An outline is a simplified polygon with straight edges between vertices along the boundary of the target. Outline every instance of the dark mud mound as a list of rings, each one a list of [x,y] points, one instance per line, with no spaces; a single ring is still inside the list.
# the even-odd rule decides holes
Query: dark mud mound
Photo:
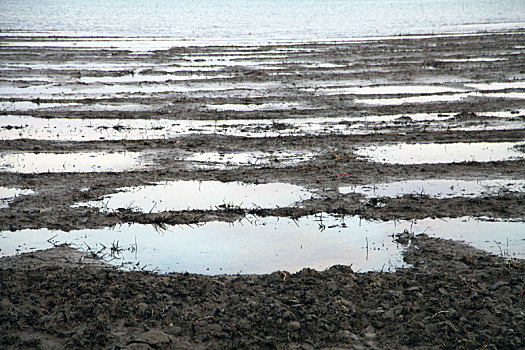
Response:
[[[411,242],[404,258],[415,267],[390,274],[379,272],[355,274],[350,267],[336,266],[324,272],[305,269],[295,274],[283,272],[257,276],[206,276],[186,274],[156,275],[144,272],[121,272],[100,264],[95,260],[65,247],[0,260],[0,347],[5,348],[126,348],[130,349],[195,348],[263,348],[434,349],[517,349],[525,347],[525,264],[520,261],[510,261],[484,253],[459,243],[429,238],[423,235],[416,238],[407,235],[400,238]]]

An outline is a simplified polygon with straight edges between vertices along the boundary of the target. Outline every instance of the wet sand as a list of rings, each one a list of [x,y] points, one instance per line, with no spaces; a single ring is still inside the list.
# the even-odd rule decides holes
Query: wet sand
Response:
[[[236,223],[250,217],[301,218],[321,214],[385,221],[467,217],[500,221],[522,221],[525,216],[524,186],[505,186],[525,178],[524,142],[525,130],[524,32],[465,35],[414,36],[350,42],[300,43],[275,43],[270,45],[180,46],[167,50],[137,51],[107,47],[76,47],[66,38],[0,36],[2,70],[0,76],[0,187],[5,189],[0,212],[0,230],[44,229],[69,230],[96,229],[124,224],[187,225],[218,221]],[[335,267],[323,272],[307,271],[240,276],[207,276],[192,274],[156,275],[146,271],[122,272],[102,263],[78,264],[86,255],[64,247],[1,259],[1,343],[3,347],[192,348],[199,347],[342,348],[519,348],[525,346],[523,262],[501,251],[502,257],[490,256],[462,244],[424,236],[412,237],[404,257],[413,268],[399,268],[393,273],[380,272],[354,273],[347,267]],[[285,183],[311,194],[277,206],[238,199],[194,208],[135,207],[132,203],[110,207],[112,197],[126,189],[167,182],[196,180],[260,184]],[[380,197],[341,189],[409,181],[456,180],[445,196],[429,194],[418,184],[395,196]],[[461,186],[489,180],[502,188],[472,195],[458,191]]]

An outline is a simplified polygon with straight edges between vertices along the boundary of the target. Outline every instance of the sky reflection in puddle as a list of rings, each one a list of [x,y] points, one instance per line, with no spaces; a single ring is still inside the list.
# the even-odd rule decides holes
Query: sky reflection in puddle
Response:
[[[88,206],[97,207],[102,210],[109,211],[124,208],[144,212],[156,212],[184,210],[213,210],[230,207],[251,208],[269,208],[286,207],[306,199],[310,199],[314,195],[302,187],[285,183],[247,184],[239,182],[201,181],[174,181],[139,187],[121,188],[121,192],[106,196],[100,200],[76,204],[75,206]]]
[[[494,90],[517,89],[525,89],[525,81],[512,81],[508,82],[503,82],[481,83],[469,83],[464,86],[470,87],[481,90]]]
[[[0,232],[1,256],[5,256],[52,247],[48,240],[57,243],[71,243],[73,247],[84,250],[89,246],[94,251],[105,249],[101,254],[108,254],[113,243],[123,249],[112,264],[130,269],[138,263],[138,267],[161,272],[184,272],[208,274],[234,274],[269,273],[279,270],[294,272],[306,267],[322,270],[336,264],[352,265],[353,271],[390,270],[404,266],[401,253],[402,247],[393,242],[392,235],[407,230],[433,236],[467,241],[477,247],[498,254],[521,258],[525,257],[524,223],[518,222],[491,222],[465,218],[449,219],[427,219],[415,221],[368,222],[357,217],[338,218],[324,215],[321,222],[319,217],[308,217],[295,221],[285,218],[248,218],[236,223],[214,222],[193,226],[171,226],[159,231],[152,226],[135,224],[109,228],[64,232],[45,229],[10,232]]]
[[[206,106],[209,110],[226,111],[253,111],[276,110],[285,110],[296,109],[301,107],[301,103],[294,103],[291,102],[287,103],[273,103],[251,104],[225,104],[215,105],[211,104]],[[303,108],[307,108],[305,105]]]
[[[435,61],[444,62],[458,63],[469,62],[492,62],[503,61],[507,60],[507,58],[495,57],[478,57],[474,58],[450,58],[438,59]]]
[[[472,93],[462,93],[458,94],[438,95],[428,95],[416,96],[397,98],[382,98],[360,99],[355,99],[354,102],[359,104],[380,105],[397,105],[410,104],[421,103],[444,102],[448,102],[459,101],[467,98],[474,95]]]
[[[226,75],[206,75],[202,74],[180,75],[150,75],[132,74],[134,75],[114,76],[92,77],[83,77],[79,79],[80,82],[85,83],[102,83],[106,84],[111,83],[147,83],[156,82],[158,83],[174,81],[205,80],[210,79],[222,79],[231,77]]]
[[[407,194],[422,195],[427,195],[437,198],[468,197],[478,197],[484,195],[498,195],[498,193],[510,191],[515,192],[525,192],[525,180],[486,180],[476,181],[454,180],[410,180],[396,182],[365,185],[339,187],[339,192],[343,194],[356,193],[365,195],[367,197],[400,197]]]
[[[18,101],[14,102],[6,101],[2,101],[0,104],[0,111],[21,111],[40,110],[52,108],[62,107],[80,106],[80,103],[39,103],[28,101]]]
[[[142,111],[155,109],[157,107],[152,105],[133,103],[97,103],[93,104],[73,103],[65,102],[67,103],[40,103],[28,101],[17,101],[15,102],[0,102],[0,111],[18,112],[25,111],[35,110],[54,109],[54,110],[83,111]]]
[[[465,93],[436,95],[426,95],[395,98],[382,98],[360,99],[355,99],[354,102],[356,103],[374,105],[397,105],[423,103],[444,102],[452,102],[464,100],[470,97],[493,98],[520,99],[525,99],[525,93],[517,92],[495,92],[491,93],[487,92],[469,92]]]
[[[161,93],[216,92],[235,90],[250,90],[259,91],[277,86],[276,84],[267,82],[233,83],[228,82],[220,83],[195,83],[193,86],[182,82],[178,84],[174,83],[156,84],[120,84],[106,85],[102,84],[80,85],[70,84],[69,86],[53,84],[23,87],[4,86],[0,86],[0,97],[7,98],[13,98],[22,96],[26,99],[34,99],[39,98],[44,99],[77,100],[87,98],[106,98],[108,94],[112,95],[142,93]]]
[[[0,186],[0,208],[6,208],[10,205],[8,204],[17,197],[23,195],[30,195],[35,193],[35,192],[29,189],[9,188]]]
[[[454,116],[434,113],[407,114],[334,118],[291,118],[272,120],[258,119],[204,120],[136,119],[119,119],[37,118],[28,116],[6,115],[0,116],[0,140],[9,140],[22,138],[33,139],[73,141],[112,140],[122,140],[163,139],[198,133],[248,137],[264,137],[314,135],[331,133],[342,134],[365,134],[381,132],[391,132],[393,127],[400,127],[404,124],[430,122],[424,125],[426,130],[442,130],[446,129],[469,130],[481,130],[518,129],[524,127],[525,121],[521,119],[515,120],[518,115],[511,112],[480,113],[486,120],[465,122],[460,120],[447,120]],[[141,110],[144,105],[132,105],[96,104],[85,106],[95,110]],[[416,125],[410,124],[411,130]],[[80,109],[79,105],[74,107],[74,109]]]
[[[247,166],[263,166],[267,165],[280,166],[285,166],[298,164],[300,162],[307,161],[313,158],[315,154],[308,152],[291,152],[277,151],[275,152],[255,152],[233,153],[203,152],[205,153],[195,154],[185,159],[187,161],[196,163],[191,166],[208,169],[227,169],[232,167]]]
[[[140,160],[141,153],[133,152],[116,152],[112,153],[98,152],[51,153],[35,153],[25,152],[23,153],[6,153],[0,154],[0,171],[22,173],[70,172],[92,172],[123,171],[136,170],[145,168],[148,164]]]
[[[364,95],[373,95],[377,94],[380,95],[403,94],[434,94],[450,92],[460,92],[465,90],[451,87],[434,85],[382,85],[380,86],[338,87],[325,87],[313,89],[305,89],[311,91],[315,91],[323,95],[336,95],[341,94]]]
[[[424,144],[400,144],[380,146],[373,146],[358,149],[355,153],[360,156],[366,157],[373,161],[390,164],[421,164],[467,162],[474,161],[479,162],[502,161],[518,159],[523,159],[525,154],[516,149],[516,146],[520,146],[525,144],[525,142],[505,142],[495,143],[479,142],[477,143],[446,143],[438,144],[434,143]]]

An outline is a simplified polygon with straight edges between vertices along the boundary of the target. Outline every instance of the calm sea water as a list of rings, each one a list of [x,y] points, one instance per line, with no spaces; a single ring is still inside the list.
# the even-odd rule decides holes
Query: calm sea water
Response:
[[[525,27],[525,0],[278,0],[77,0],[0,0],[0,31],[41,31],[78,32],[103,35],[136,36],[166,36],[182,38],[235,38],[280,39],[320,39],[426,33],[470,32],[484,30],[502,30]]]

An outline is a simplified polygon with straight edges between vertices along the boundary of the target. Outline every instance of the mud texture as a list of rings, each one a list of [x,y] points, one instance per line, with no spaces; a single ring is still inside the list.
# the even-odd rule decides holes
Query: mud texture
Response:
[[[275,348],[311,349],[315,348],[374,349],[517,349],[525,347],[525,267],[522,262],[510,262],[454,242],[401,233],[397,239],[410,244],[404,259],[414,267],[390,273],[373,272],[356,275],[349,266],[335,266],[323,272],[307,269],[294,274],[280,271],[267,275],[216,277],[186,274],[155,275],[145,272],[123,272],[99,265],[92,259],[64,246],[49,250],[0,259],[0,311],[0,344],[5,348],[111,348],[115,349]]]
[[[473,199],[460,198],[439,200],[424,197],[388,200],[386,206],[379,207],[356,196],[340,194],[337,189],[342,186],[414,179],[525,179],[525,160],[409,165],[391,165],[372,162],[354,154],[358,147],[398,143],[517,142],[525,140],[524,100],[511,94],[523,94],[524,56],[521,49],[525,34],[518,31],[512,33],[457,36],[434,36],[358,42],[311,44],[279,44],[251,47],[188,47],[144,53],[112,49],[86,49],[71,47],[54,47],[53,42],[66,38],[31,38],[48,43],[49,47],[16,46],[27,38],[3,37],[2,60],[7,66],[0,73],[5,93],[0,96],[4,104],[2,115],[76,119],[102,118],[111,122],[108,127],[121,133],[118,139],[104,139],[105,129],[90,130],[101,137],[91,141],[65,141],[67,134],[58,129],[50,139],[39,137],[20,138],[10,132],[28,131],[29,126],[5,124],[1,133],[0,152],[41,152],[124,151],[141,152],[150,165],[143,170],[107,173],[55,173],[25,174],[6,172],[0,178],[0,186],[33,189],[36,195],[18,197],[5,209],[0,210],[0,230],[50,227],[64,230],[107,226],[121,222],[141,222],[192,223],[198,221],[239,219],[248,212],[244,211],[167,212],[160,216],[127,212],[106,213],[90,208],[71,208],[74,203],[100,199],[120,188],[171,180],[213,180],[252,183],[284,182],[304,186],[317,194],[316,199],[280,210],[257,210],[260,215],[300,216],[319,212],[345,213],[380,219],[406,219],[430,217],[484,216],[506,218],[523,218],[525,205],[523,193],[503,193],[496,197]],[[305,152],[314,155],[310,160],[282,164],[278,161],[263,164],[221,167],[216,164],[198,164],[184,160],[189,156],[203,152],[235,153],[248,152]],[[166,138],[129,139],[133,131],[120,125],[123,119],[173,120],[173,124],[207,119],[218,130],[208,134],[197,128],[179,135],[175,132]],[[427,88],[463,89],[474,94],[452,101],[379,105],[360,103],[360,99],[381,99],[423,97],[447,97],[458,92],[425,93]],[[366,86],[380,88],[385,85],[398,85],[399,91],[355,93],[340,91],[328,93],[323,89]],[[209,105],[235,104],[260,106],[274,103],[278,106],[267,110],[211,110]],[[292,121],[310,117],[317,131],[292,133],[300,125]],[[436,120],[418,120],[413,117],[415,113],[437,114]],[[17,108],[16,102],[35,102],[32,109]],[[470,84],[489,84],[483,91],[471,90]],[[387,117],[397,115],[394,119],[365,121],[367,117]],[[243,122],[272,121],[260,126]],[[416,91],[404,91],[403,86],[416,86]],[[493,82],[511,84],[507,86],[489,85]],[[227,119],[238,122],[221,126]],[[124,77],[123,82],[106,79]],[[58,103],[58,106],[46,107],[46,103]],[[145,138],[149,130],[141,130]],[[508,113],[498,117],[496,112]]]
[[[231,46],[178,47],[168,50],[140,52],[107,48],[85,49],[54,44],[69,38],[1,36],[0,92],[0,156],[16,152],[141,152],[146,168],[122,172],[49,172],[25,174],[4,169],[0,172],[0,187],[31,189],[37,194],[15,197],[0,213],[0,231],[39,228],[67,230],[102,227],[133,222],[160,225],[188,224],[218,220],[234,222],[248,215],[298,217],[319,213],[354,215],[377,220],[460,217],[465,216],[520,220],[525,219],[525,191],[500,191],[497,195],[440,199],[413,193],[399,198],[366,198],[357,194],[341,195],[339,187],[416,179],[525,180],[525,160],[452,162],[440,164],[381,164],[357,155],[357,148],[402,143],[525,142],[525,55],[523,51],[525,31],[471,35],[412,37],[354,42],[277,44],[251,47]],[[278,271],[268,275],[212,276],[119,271],[95,258],[65,246],[0,259],[0,348],[93,348],[116,349],[220,348],[477,349],[525,349],[525,268],[523,262],[489,255],[459,243],[403,233],[397,239],[407,245],[405,260],[414,267],[393,272],[354,273],[350,266],[335,266],[323,272],[306,269],[294,274]],[[283,182],[303,186],[316,196],[285,208],[239,208],[235,204],[208,210],[169,211],[158,213],[138,212],[128,208],[106,211],[73,204],[101,199],[124,188],[173,180],[211,180],[256,183]],[[20,117],[33,117],[45,120],[106,120],[110,124],[90,131],[91,140],[71,140],[62,128],[45,136],[36,136],[28,123],[8,122]],[[187,161],[187,157],[204,152],[230,153],[265,152],[277,155],[268,163],[242,165]],[[123,121],[172,121],[161,130],[123,127]],[[397,85],[400,92],[343,92],[333,88],[379,87]],[[312,153],[311,159],[285,163],[277,160],[279,152]],[[222,110],[210,105],[256,105],[253,110]],[[429,102],[372,102],[363,100],[405,99],[430,98]],[[205,124],[180,131],[180,125],[200,121]],[[420,92],[403,92],[404,86],[422,86]],[[48,46],[24,45],[25,41],[48,42]],[[437,93],[424,92],[427,87],[446,89]],[[150,137],[150,133],[164,130],[167,135]],[[429,120],[417,118],[420,113],[435,116]]]

